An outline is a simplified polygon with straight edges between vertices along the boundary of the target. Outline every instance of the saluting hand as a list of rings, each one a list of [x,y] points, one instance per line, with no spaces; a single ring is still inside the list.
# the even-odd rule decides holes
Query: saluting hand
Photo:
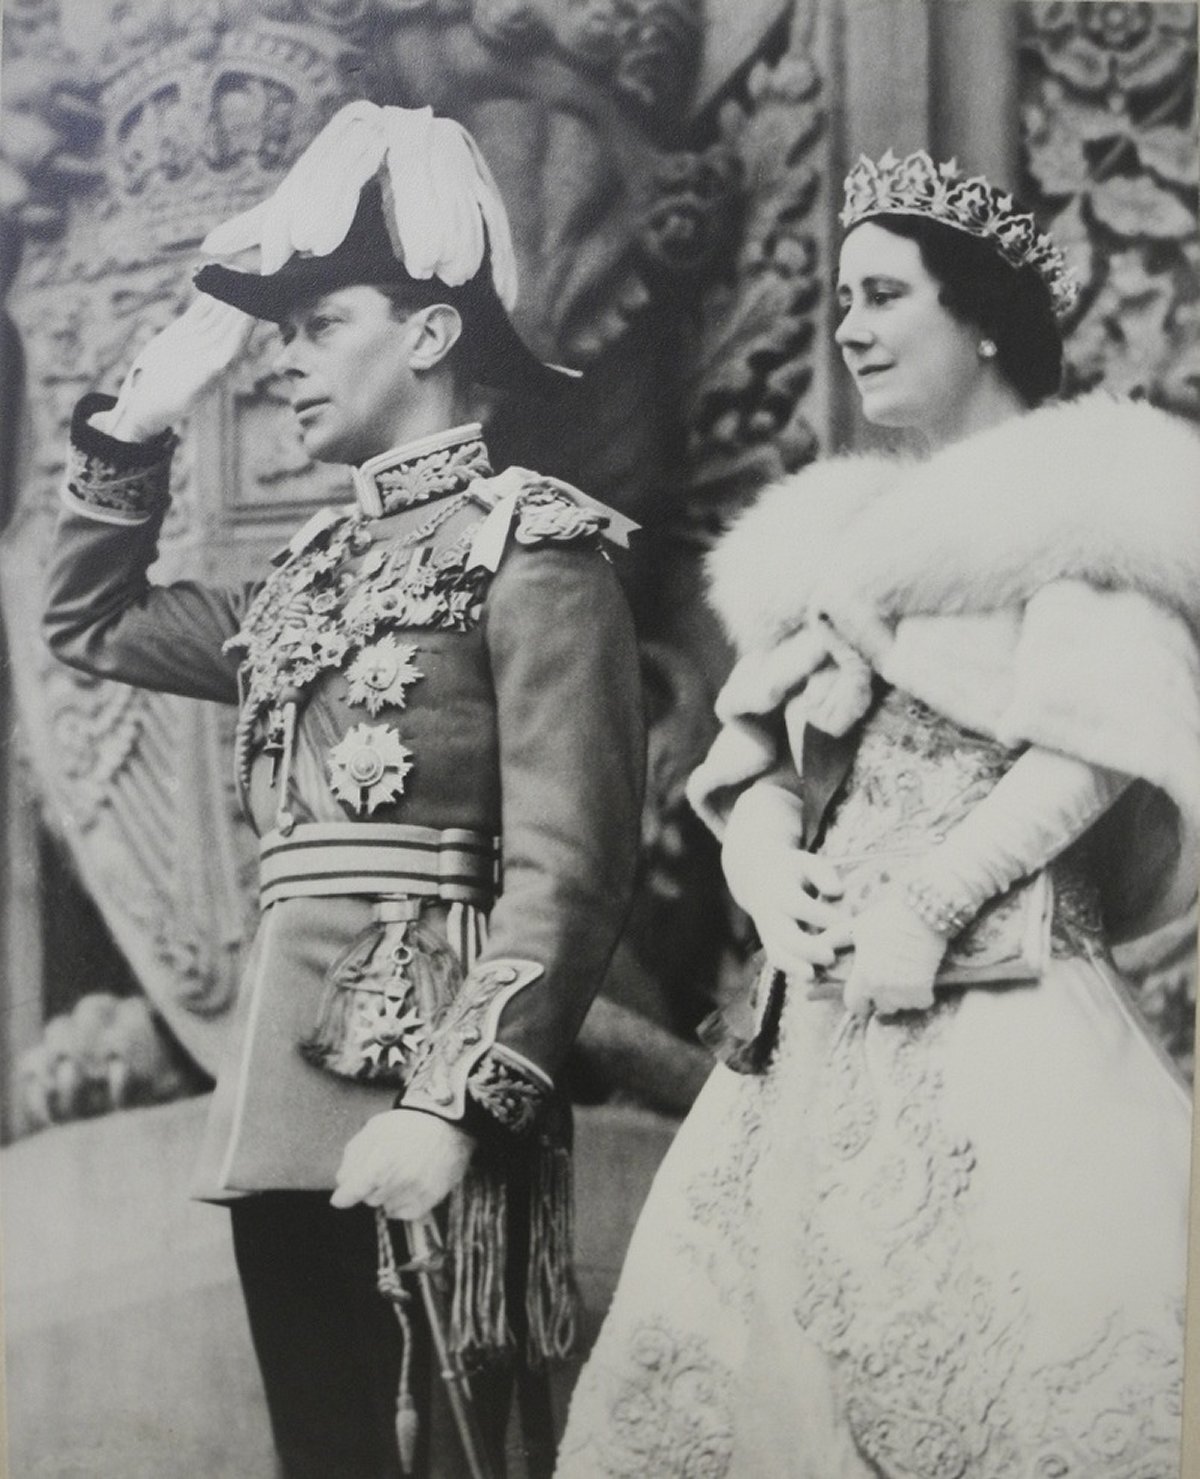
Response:
[[[122,385],[115,408],[92,417],[92,425],[123,441],[144,441],[159,434],[178,420],[244,350],[256,319],[208,295],[199,295],[184,313],[153,337],[137,355]]]
[[[426,1215],[452,1191],[466,1172],[475,1144],[472,1137],[452,1123],[421,1111],[399,1108],[376,1115],[350,1140],[344,1151],[331,1204],[342,1209],[361,1203],[382,1208],[390,1219],[410,1220]]]

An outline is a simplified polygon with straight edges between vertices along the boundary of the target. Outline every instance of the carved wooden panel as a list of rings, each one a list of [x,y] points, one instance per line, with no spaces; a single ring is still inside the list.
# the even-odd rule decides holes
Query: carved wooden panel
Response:
[[[1115,392],[1144,395],[1180,413],[1200,420],[1200,241],[1197,197],[1200,163],[1197,136],[1197,10],[1195,4],[1047,3],[1021,5],[1022,73],[1021,134],[1025,168],[1040,212],[1065,246],[1084,283],[1083,298],[1068,338],[1069,391],[1101,383]]]
[[[187,260],[208,225],[267,190],[343,95],[338,44],[319,33],[288,32],[265,21],[231,28],[214,8],[181,16],[170,7],[108,7],[109,32],[84,62],[58,36],[56,74],[47,80],[46,116],[53,116],[55,90],[66,83],[90,93],[104,127],[97,178],[84,178],[74,193],[50,192],[58,217],[26,236],[23,265],[9,302],[25,348],[31,450],[2,554],[4,617],[21,720],[51,822],[65,835],[84,881],[142,982],[190,1052],[206,1067],[214,1066],[254,903],[252,841],[235,811],[228,758],[230,717],[217,708],[83,678],[51,660],[37,630],[42,561],[57,503],[69,414],[78,395],[89,388],[114,388],[136,348],[187,302]],[[238,550],[215,494],[222,465],[219,407],[200,407],[176,458],[174,503],[164,531],[156,576],[187,572],[213,579],[235,578],[256,552]],[[52,8],[27,6],[28,44],[45,56]],[[7,36],[6,76],[24,38]]]
[[[1066,393],[1101,385],[1116,393],[1143,397],[1200,422],[1200,147],[1197,124],[1197,7],[1193,4],[1091,3],[1035,3],[1018,5],[1020,41],[1020,142],[1027,192],[1040,215],[1064,246],[1083,283],[1082,298],[1067,332]],[[1122,960],[1143,1009],[1171,1053],[1189,1073],[1194,1059],[1197,972],[1194,912],[1181,926],[1133,947]]]

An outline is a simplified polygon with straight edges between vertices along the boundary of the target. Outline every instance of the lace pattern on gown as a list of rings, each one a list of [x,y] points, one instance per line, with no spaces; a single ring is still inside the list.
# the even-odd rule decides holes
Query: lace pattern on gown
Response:
[[[626,1352],[629,1374],[609,1407],[609,1425],[603,1453],[593,1455],[598,1468],[576,1470],[615,1479],[646,1479],[650,1475],[684,1479],[723,1479],[729,1468],[733,1437],[728,1399],[733,1374],[713,1356],[709,1343],[702,1335],[684,1335],[664,1321],[648,1321],[633,1331]]]
[[[734,1436],[733,1403],[742,1333],[749,1315],[758,1221],[749,1205],[765,1128],[765,1078],[749,1078],[718,1068],[705,1087],[664,1162],[643,1215],[649,1236],[636,1233],[622,1281],[604,1329],[576,1388],[556,1474],[567,1479],[723,1479],[731,1464]],[[671,1208],[671,1217],[654,1222],[654,1206]]]
[[[687,1221],[676,1230],[673,1240],[678,1251],[706,1275],[721,1301],[745,1315],[753,1298],[752,1281],[757,1252],[757,1224],[748,1201],[748,1190],[753,1187],[765,1129],[764,1099],[772,1097],[770,1080],[741,1077],[737,1083],[737,1101],[722,1143],[711,1159],[689,1182],[685,1192]]]
[[[859,1451],[889,1479],[1165,1479],[1177,1449],[1178,1414],[1163,1410],[1163,1392],[1178,1392],[1180,1349],[1149,1333],[1101,1324],[1086,1352],[1064,1364],[1031,1369],[1021,1340],[1030,1313],[1016,1274],[999,1278],[983,1270],[1004,1268],[1003,1258],[980,1260],[981,1221],[972,1208],[976,1163],[973,1141],[943,1119],[942,1057],[963,997],[948,992],[932,1011],[909,1020],[835,1019],[816,1069],[803,1162],[795,1167],[794,1235],[785,1255],[800,1275],[793,1317],[834,1365],[843,1409]],[[964,731],[905,694],[892,691],[869,720],[844,794],[833,815],[821,850],[831,858],[926,838],[931,844],[986,795],[1016,759],[1017,752]],[[1057,898],[1052,936],[1055,956],[1104,952],[1103,931],[1084,841],[1052,865]],[[793,995],[785,1006],[773,1076],[785,1081],[814,1072],[814,1059],[796,1062],[792,1044],[809,1003]]]
[[[849,777],[832,811],[820,851],[834,860],[894,849],[899,839],[910,849],[935,846],[949,830],[985,798],[1016,760],[1022,751],[965,730],[911,696],[893,688],[884,696],[866,725]],[[1092,872],[1092,850],[1086,835],[1048,866],[1055,894],[1050,947],[1057,958],[1083,954],[1107,956],[1098,891]]]
[[[978,1256],[982,1228],[972,1205],[975,1147],[942,1121],[938,1048],[960,1004],[953,996],[912,1024],[844,1018],[828,1044],[810,1163],[796,1169],[802,1189],[789,1257],[801,1280],[792,1313],[800,1326],[834,1364],[843,1409],[857,1447],[887,1479],[1168,1479],[1177,1455],[1182,1345],[1112,1319],[1100,1324],[1089,1347],[1070,1361],[1031,1369],[1022,1342],[1029,1311],[1019,1280],[988,1277]],[[788,1073],[786,1027],[776,1071]]]
[[[895,848],[901,838],[906,847],[932,846],[985,797],[1016,760],[1020,751],[963,730],[908,694],[893,689],[886,693],[865,724],[847,779],[832,810],[819,850],[833,858]]]
[[[963,1031],[987,989],[944,992],[929,1013],[863,1021],[793,988],[785,995],[777,1047],[766,1074],[755,1079],[717,1070],[679,1135],[643,1217],[613,1310],[576,1392],[560,1462],[563,1479],[712,1479],[769,1472],[777,1456],[738,1428],[738,1401],[772,1402],[792,1429],[805,1475],[822,1473],[828,1431],[807,1426],[799,1370],[812,1359],[826,1367],[836,1423],[868,1470],[882,1479],[1174,1479],[1181,1421],[1182,1300],[1125,1311],[1119,1287],[1105,1310],[1084,1301],[1076,1332],[1041,1326],[1019,1237],[1012,1246],[989,1219],[976,1138],[984,1133],[947,1087],[964,1075]],[[1018,753],[963,731],[895,691],[873,713],[821,848],[831,858],[935,840],[995,786]],[[1054,971],[1086,970],[1104,942],[1083,842],[1052,864],[1057,892],[1053,953],[1085,959],[1051,962],[1047,981],[1022,991],[1058,991]],[[752,1391],[738,1386],[753,1337],[767,1322],[777,1359]]]

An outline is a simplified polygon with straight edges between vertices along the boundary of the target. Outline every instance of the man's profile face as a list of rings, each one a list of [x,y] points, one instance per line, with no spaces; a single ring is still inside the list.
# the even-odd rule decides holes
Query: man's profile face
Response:
[[[398,321],[387,298],[375,286],[351,285],[300,301],[280,325],[283,344],[274,368],[284,378],[306,451],[314,460],[357,464],[404,441],[415,381],[409,362],[409,321]]]

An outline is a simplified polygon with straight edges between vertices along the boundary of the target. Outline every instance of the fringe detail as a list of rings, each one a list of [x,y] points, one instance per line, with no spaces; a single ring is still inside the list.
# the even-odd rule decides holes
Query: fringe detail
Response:
[[[573,1267],[574,1225],[574,1186],[569,1105],[563,1104],[550,1108],[551,1123],[541,1131],[532,1168],[529,1213],[529,1245],[525,1302],[527,1330],[526,1359],[531,1368],[569,1356],[575,1347],[580,1309],[580,1298]]]
[[[481,1156],[451,1196],[447,1242],[453,1262],[449,1341],[452,1352],[466,1363],[489,1361],[515,1350],[515,1342],[508,1316],[506,1289],[509,1204],[507,1178],[502,1167],[491,1165]]]
[[[453,1264],[449,1327],[450,1350],[465,1364],[476,1366],[516,1355],[519,1346],[513,1325],[523,1329],[524,1361],[532,1369],[569,1356],[575,1348],[581,1305],[573,1267],[574,1211],[570,1108],[566,1102],[554,1102],[536,1139],[514,1147],[501,1159],[480,1155],[450,1199],[446,1242]],[[523,1284],[524,1309],[510,1319],[509,1297],[520,1298],[519,1258],[527,1247]],[[517,1156],[525,1159],[524,1167],[513,1166]],[[514,1233],[508,1218],[519,1218]]]

